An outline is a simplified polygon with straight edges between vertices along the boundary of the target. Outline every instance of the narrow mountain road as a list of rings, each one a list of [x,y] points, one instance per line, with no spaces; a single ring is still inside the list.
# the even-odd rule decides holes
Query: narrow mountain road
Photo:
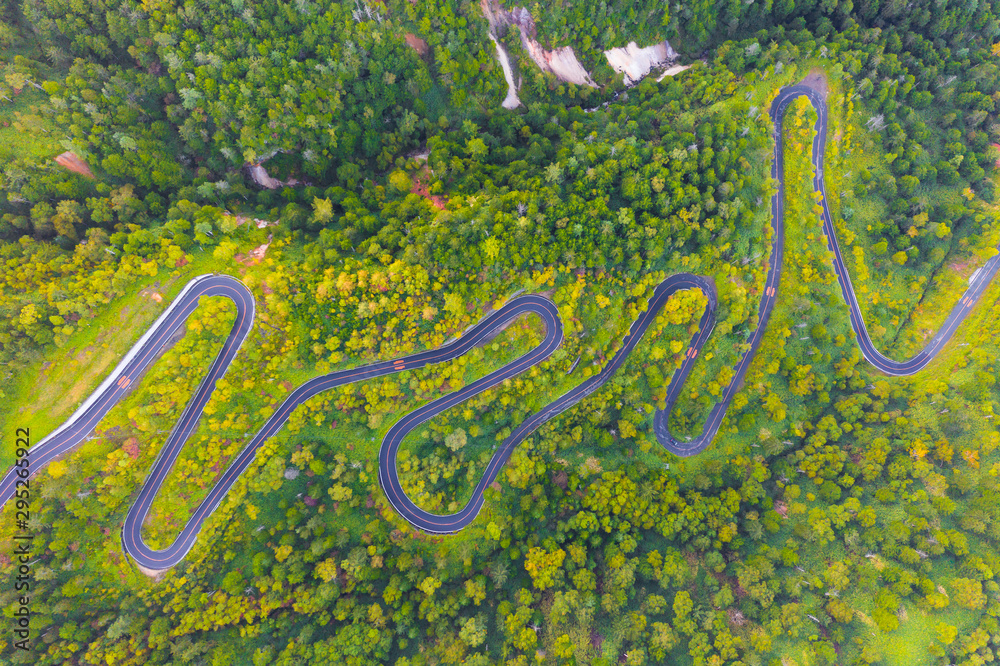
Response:
[[[404,492],[396,471],[398,450],[407,433],[438,414],[545,361],[561,345],[563,334],[557,308],[546,298],[531,295],[515,298],[489,315],[452,343],[405,357],[323,375],[294,389],[226,470],[170,546],[153,551],[142,540],[141,527],[158,492],[188,438],[193,432],[218,379],[223,376],[251,329],[255,313],[254,299],[248,289],[232,276],[206,275],[193,279],[103,383],[66,422],[29,451],[30,475],[37,474],[46,464],[74,449],[92,433],[96,425],[137,381],[204,296],[225,296],[237,305],[237,318],[224,344],[162,448],[125,519],[121,532],[124,551],[145,569],[165,570],[179,563],[192,548],[203,525],[255,457],[262,444],[281,429],[294,409],[315,395],[338,386],[447,361],[466,354],[514,318],[531,314],[539,316],[546,327],[543,340],[523,356],[482,378],[405,415],[386,434],[379,455],[379,480],[392,507],[415,527],[429,533],[453,533],[473,522],[482,507],[484,491],[495,479],[517,445],[541,425],[572,407],[604,385],[627,359],[670,296],[680,290],[700,289],[707,297],[708,303],[680,366],[671,378],[665,408],[654,415],[654,431],[661,444],[670,452],[686,457],[704,450],[714,438],[753,357],[759,347],[777,299],[784,253],[784,179],[781,128],[785,111],[796,98],[805,95],[817,110],[817,135],[813,143],[814,187],[823,194],[823,223],[836,272],[861,351],[872,365],[889,375],[911,375],[926,366],[945,345],[1000,268],[1000,256],[991,258],[978,273],[939,331],[923,350],[907,361],[895,362],[876,351],[868,334],[836,238],[836,233],[826,201],[822,171],[827,129],[827,109],[817,92],[802,85],[783,88],[770,107],[776,131],[772,175],[780,185],[772,200],[772,248],[766,280],[759,307],[758,325],[748,338],[749,346],[734,368],[733,378],[710,413],[700,436],[683,442],[669,433],[668,418],[688,375],[714,326],[717,298],[711,279],[686,273],[671,275],[657,287],[610,360],[596,374],[522,422],[498,447],[466,506],[452,515],[435,515],[418,508]],[[6,503],[26,483],[12,466],[0,483],[0,502]]]

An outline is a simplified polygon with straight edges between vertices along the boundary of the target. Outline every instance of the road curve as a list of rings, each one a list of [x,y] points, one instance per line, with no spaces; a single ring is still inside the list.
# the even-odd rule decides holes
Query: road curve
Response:
[[[836,232],[827,206],[822,171],[827,125],[826,105],[816,92],[802,85],[783,88],[770,107],[776,131],[772,175],[780,185],[772,200],[772,249],[756,327],[719,402],[714,405],[699,436],[682,442],[669,433],[668,417],[699,354],[714,326],[717,298],[711,279],[686,273],[672,275],[659,284],[609,361],[596,374],[523,421],[498,448],[464,508],[451,515],[435,515],[417,507],[402,489],[397,472],[397,452],[407,433],[438,414],[546,360],[562,342],[562,328],[557,309],[548,299],[535,295],[518,297],[490,314],[452,343],[405,357],[323,375],[296,387],[233,461],[172,543],[163,550],[153,550],[141,540],[141,527],[162,484],[196,425],[218,379],[223,376],[251,329],[255,313],[254,298],[242,283],[230,276],[208,275],[193,279],[104,382],[64,424],[29,450],[31,475],[84,441],[104,415],[125,395],[196,307],[201,296],[225,296],[237,305],[237,318],[224,344],[165,443],[122,525],[123,550],[145,569],[165,570],[179,563],[191,549],[203,525],[255,457],[262,444],[281,429],[294,409],[314,395],[338,386],[451,360],[469,352],[510,320],[528,314],[539,315],[545,326],[545,339],[521,357],[490,374],[405,415],[386,434],[379,453],[379,480],[392,507],[415,527],[431,534],[456,533],[475,519],[483,504],[484,491],[495,479],[517,445],[542,424],[575,405],[606,383],[628,357],[670,296],[678,291],[696,289],[707,295],[707,305],[680,365],[670,380],[665,407],[654,415],[654,431],[660,444],[680,457],[698,453],[711,443],[759,345],[776,302],[784,254],[784,182],[781,125],[787,107],[799,96],[805,96],[817,110],[816,136],[813,143],[814,187],[823,194],[823,222],[835,269],[863,356],[877,368],[890,375],[909,375],[921,369],[941,350],[1000,268],[1000,256],[989,259],[930,343],[911,359],[898,363],[877,352],[869,337],[836,240]],[[0,500],[4,505],[23,481],[13,466],[0,482]]]

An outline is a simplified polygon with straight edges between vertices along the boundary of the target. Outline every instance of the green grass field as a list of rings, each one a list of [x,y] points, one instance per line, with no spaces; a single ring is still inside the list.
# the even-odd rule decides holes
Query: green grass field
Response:
[[[38,113],[38,106],[47,99],[47,93],[27,87],[9,103],[0,99],[0,163],[17,158],[42,159],[52,158],[62,151],[57,138],[58,130],[53,123]]]

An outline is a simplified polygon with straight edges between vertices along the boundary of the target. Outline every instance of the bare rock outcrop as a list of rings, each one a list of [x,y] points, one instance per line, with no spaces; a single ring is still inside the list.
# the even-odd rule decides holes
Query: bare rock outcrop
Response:
[[[268,189],[278,189],[284,184],[280,181],[270,176],[264,167],[260,164],[252,164],[247,167],[250,175],[254,182],[261,187]]]
[[[288,181],[281,181],[270,176],[262,164],[258,162],[255,164],[246,164],[245,167],[254,183],[261,187],[274,190],[287,186],[306,185],[311,184],[291,177]]]
[[[517,94],[514,82],[513,75],[506,50],[491,32],[489,35],[495,45],[508,88],[508,92],[506,97],[501,106],[507,109],[512,109],[516,108],[521,104]]]
[[[688,69],[690,69],[691,65],[675,65],[665,70],[657,79],[658,82],[661,81],[668,76],[673,76],[682,72]]]
[[[495,10],[490,5],[489,0],[481,0],[484,13],[490,22],[492,30],[496,30],[497,26],[508,25],[518,27],[523,46],[536,65],[544,72],[551,72],[560,80],[576,84],[597,87],[584,67],[578,60],[572,48],[568,46],[558,47],[552,50],[546,50],[536,40],[536,26],[530,11],[523,7],[515,7],[508,11],[501,8]]]
[[[514,7],[512,10],[503,12],[503,17],[508,24],[517,26],[520,29],[532,39],[535,39],[537,34],[534,20],[530,12],[525,7]]]
[[[497,37],[509,25],[517,28],[525,51],[541,71],[553,73],[559,80],[583,86],[598,87],[586,69],[577,58],[572,46],[561,46],[547,51],[537,40],[537,30],[535,20],[528,8],[517,6],[507,10],[499,6],[495,0],[479,0],[482,11],[490,25],[490,36],[495,43],[508,85],[508,94],[503,103],[504,108],[515,108],[519,103],[507,54]],[[670,66],[656,81],[683,71],[689,66],[674,66],[679,56],[667,40],[641,48],[633,41],[623,48],[613,48],[603,52],[613,70],[623,73],[626,86],[634,85],[657,67]]]
[[[572,47],[568,46],[559,47],[550,51],[544,50],[538,42],[525,36],[522,31],[522,42],[529,55],[542,71],[551,72],[559,79],[566,82],[593,87],[597,87],[584,67],[577,59]]]
[[[645,47],[640,47],[633,41],[623,48],[614,48],[604,51],[610,66],[616,71],[624,73],[624,81],[626,85],[633,85],[644,77],[654,68],[672,62],[677,59],[678,55],[666,40],[660,43]]]

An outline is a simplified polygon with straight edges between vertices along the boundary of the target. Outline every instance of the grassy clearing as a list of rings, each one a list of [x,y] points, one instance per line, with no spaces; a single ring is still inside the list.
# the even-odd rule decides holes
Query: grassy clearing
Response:
[[[0,162],[21,158],[42,159],[50,158],[62,151],[56,139],[56,126],[49,120],[38,114],[38,106],[48,98],[45,92],[27,87],[9,103],[0,100]]]
[[[938,662],[928,649],[931,644],[938,643],[936,627],[942,623],[957,627],[959,636],[966,635],[977,626],[977,615],[973,612],[950,608],[940,612],[929,613],[906,601],[901,608],[899,615],[901,619],[899,627],[893,632],[883,632],[874,627],[875,637],[872,639],[886,666],[929,666]]]
[[[962,238],[954,244],[954,251],[947,256],[931,278],[920,300],[912,310],[910,318],[901,329],[895,348],[899,359],[915,353],[938,331],[969,285],[969,280],[994,252],[1000,240],[1000,227],[988,233],[984,233],[974,247]],[[973,311],[990,306],[995,300],[988,299],[987,291],[976,305]],[[956,338],[964,338],[970,330],[966,322],[956,332]],[[992,212],[1000,209],[1000,205],[993,204],[988,207]]]

